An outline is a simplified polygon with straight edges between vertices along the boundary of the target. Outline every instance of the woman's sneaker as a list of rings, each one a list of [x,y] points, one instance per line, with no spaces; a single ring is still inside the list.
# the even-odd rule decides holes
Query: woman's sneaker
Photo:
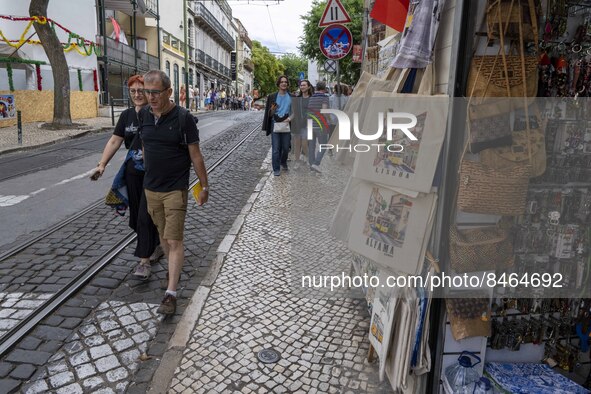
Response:
[[[147,280],[150,276],[151,272],[151,268],[149,264],[147,264],[139,263],[136,267],[135,272],[134,270],[133,275],[143,280]]]

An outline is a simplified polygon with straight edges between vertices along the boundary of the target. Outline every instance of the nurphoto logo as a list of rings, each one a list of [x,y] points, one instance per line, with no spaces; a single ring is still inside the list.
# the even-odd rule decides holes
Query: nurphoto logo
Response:
[[[378,128],[375,133],[369,134],[359,129],[359,115],[356,111],[353,115],[353,133],[360,141],[378,141],[383,140],[384,128],[384,119],[386,119],[386,141],[392,141],[394,131],[399,130],[403,132],[406,137],[412,141],[417,141],[418,139],[411,131],[417,124],[417,118],[414,114],[399,112],[387,112],[385,117],[383,112],[378,112]],[[339,132],[338,136],[340,141],[351,141],[351,122],[348,115],[342,111],[334,109],[321,109],[319,113],[309,113],[309,117],[307,121],[307,139],[311,141],[314,137],[314,123],[317,124],[317,130],[329,127],[323,114],[333,114],[337,121]],[[359,152],[369,152],[374,146],[379,153],[382,149],[392,153],[400,153],[404,151],[404,146],[396,143],[378,143],[366,144],[364,143],[346,146],[335,146],[331,144],[319,144],[319,151],[326,150],[335,149],[336,151],[343,150]]]

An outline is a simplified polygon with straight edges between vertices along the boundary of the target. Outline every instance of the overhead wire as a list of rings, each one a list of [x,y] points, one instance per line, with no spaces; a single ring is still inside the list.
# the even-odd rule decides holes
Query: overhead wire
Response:
[[[280,46],[279,46],[275,31],[273,23],[269,9],[267,4],[267,10],[270,21],[273,34],[276,42],[277,48],[279,50],[281,50]]]

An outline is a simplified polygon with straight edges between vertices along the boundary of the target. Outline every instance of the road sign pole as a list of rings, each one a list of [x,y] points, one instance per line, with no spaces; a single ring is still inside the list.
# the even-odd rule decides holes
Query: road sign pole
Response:
[[[336,95],[337,101],[337,106],[340,111],[341,109],[341,98],[342,90],[340,84],[340,60],[337,60],[336,63],[336,86],[337,84],[339,91],[340,89],[340,94],[338,94]]]

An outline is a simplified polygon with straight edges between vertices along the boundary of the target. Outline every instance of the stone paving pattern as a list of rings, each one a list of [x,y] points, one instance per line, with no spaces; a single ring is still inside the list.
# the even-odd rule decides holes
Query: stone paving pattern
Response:
[[[90,392],[103,387],[102,393],[124,392],[130,381],[129,377],[136,371],[141,356],[146,350],[149,342],[156,334],[159,317],[155,312],[158,305],[141,303],[127,304],[121,302],[111,301],[101,304],[67,341],[64,347],[49,359],[47,364],[42,367],[35,380],[25,385],[22,389],[23,393],[30,394],[43,393],[53,390],[74,393]],[[108,383],[115,388],[103,388]]]
[[[177,314],[157,324],[158,329],[153,338],[146,338],[148,358],[137,365],[134,371],[129,371],[127,392],[145,393],[147,387],[170,338],[185,307],[216,255],[217,247],[229,229],[261,177],[259,167],[269,148],[269,140],[257,132],[209,177],[212,187],[210,202],[203,207],[190,205],[186,224],[187,240],[185,250],[186,260],[181,278]],[[127,304],[148,303],[155,309],[160,302],[164,292],[160,287],[160,281],[166,277],[166,261],[153,264],[151,280],[146,281],[135,280],[130,274],[137,261],[133,254],[133,244],[123,252],[82,290],[33,330],[31,334],[0,360],[0,393],[19,391],[24,382],[40,381],[46,372],[40,367],[49,363],[50,358],[67,344],[75,340],[75,329],[92,321],[93,311],[105,302],[123,302]],[[111,210],[102,208],[82,218],[55,235],[57,244],[45,242],[31,246],[26,252],[0,264],[1,274],[12,275],[13,279],[1,285],[0,291],[4,293],[41,291],[40,286],[57,286],[65,281],[69,271],[73,276],[72,265],[60,276],[60,266],[71,260],[82,260],[70,256],[82,256],[87,248],[95,258],[102,254],[127,232],[127,219],[113,218]],[[203,144],[203,150],[207,165],[211,164],[256,126],[261,124],[260,113],[240,114],[242,124]],[[105,373],[96,375],[104,382],[90,391],[120,392],[116,382],[111,382]],[[94,237],[75,243],[77,233],[95,232]],[[29,280],[41,275],[41,267],[48,271],[37,283],[29,284]],[[95,221],[102,226],[92,231],[87,229]],[[51,294],[56,290],[48,287],[42,291]],[[62,387],[48,392],[68,392]],[[36,273],[28,275],[28,269],[37,269]],[[114,224],[110,219],[119,220],[120,224]],[[12,282],[23,282],[19,287]],[[112,232],[114,238],[106,240]],[[75,369],[67,371],[75,374]]]
[[[321,271],[328,274],[350,266],[350,259],[334,265],[334,256],[345,256],[346,247],[327,235],[330,216],[340,197],[338,189],[343,187],[343,173],[328,161],[322,167],[333,167],[334,171],[316,175],[307,171],[284,173],[279,177],[270,176],[261,192],[254,194],[257,198],[224,262],[170,386],[170,393],[280,393],[284,392],[307,393],[370,393],[391,392],[387,382],[378,382],[377,365],[366,362],[369,347],[368,334],[369,318],[365,301],[353,291],[328,294],[323,291],[311,297],[302,297],[292,282],[295,264],[308,257],[308,267],[324,265],[318,256],[331,263]],[[257,352],[271,347],[281,353],[281,360],[274,364],[265,364],[257,360]],[[301,243],[294,245],[294,217],[300,217],[299,230],[306,223],[316,226],[317,231],[307,233],[308,243],[302,243],[304,231],[297,231]],[[298,215],[298,210],[292,211],[294,198],[308,206],[309,215]]]

